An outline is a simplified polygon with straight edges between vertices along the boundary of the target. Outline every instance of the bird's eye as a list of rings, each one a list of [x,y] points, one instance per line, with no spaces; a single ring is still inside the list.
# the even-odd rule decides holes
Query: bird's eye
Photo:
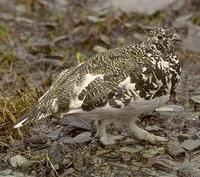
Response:
[[[160,40],[164,39],[163,38],[163,37],[159,35],[156,37]]]

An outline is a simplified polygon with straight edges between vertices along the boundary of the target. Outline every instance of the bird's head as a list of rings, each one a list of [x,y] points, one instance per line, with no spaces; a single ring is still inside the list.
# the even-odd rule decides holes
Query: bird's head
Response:
[[[180,37],[175,31],[172,27],[169,27],[165,26],[163,27],[159,27],[155,29],[150,31],[147,38],[144,42],[148,47],[149,48],[154,52],[161,53],[159,52],[168,54],[169,53],[173,53],[175,50],[178,42],[181,42]]]

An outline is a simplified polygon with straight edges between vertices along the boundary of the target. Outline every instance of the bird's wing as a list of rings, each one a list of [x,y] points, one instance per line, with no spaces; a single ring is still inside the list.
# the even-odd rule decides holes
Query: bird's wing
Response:
[[[129,104],[131,99],[133,99],[137,97],[137,95],[135,91],[135,84],[131,82],[131,77],[129,74],[125,73],[120,73],[116,74],[112,73],[114,74],[96,76],[96,78],[86,85],[84,87],[81,91],[77,96],[77,97],[72,100],[73,103],[69,112],[69,114],[71,113],[75,113],[80,111],[80,109],[83,111],[90,111],[94,109],[107,106],[112,107],[119,108],[123,105],[118,105],[119,102],[125,106]]]

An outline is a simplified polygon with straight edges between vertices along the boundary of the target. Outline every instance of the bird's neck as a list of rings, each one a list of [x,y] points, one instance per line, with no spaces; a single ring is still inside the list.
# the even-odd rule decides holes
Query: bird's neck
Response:
[[[163,56],[168,55],[166,56],[170,55],[174,55],[174,50],[168,51],[159,50],[155,44],[149,43],[147,42],[149,41],[145,41],[141,43],[140,46],[144,49],[146,53],[150,53],[154,55],[160,55],[162,56],[165,55]]]

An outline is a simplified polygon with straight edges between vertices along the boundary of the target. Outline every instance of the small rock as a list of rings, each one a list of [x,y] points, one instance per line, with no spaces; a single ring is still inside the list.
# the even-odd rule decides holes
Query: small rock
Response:
[[[16,56],[18,59],[22,59],[31,61],[35,59],[36,59],[34,55],[33,55],[28,52],[27,51],[23,46],[18,46],[17,48],[16,46],[15,52]]]
[[[184,6],[185,2],[184,0],[176,0],[175,3],[174,2],[172,8],[174,12],[175,11],[176,11],[180,9]]]
[[[185,150],[180,146],[179,142],[175,141],[169,141],[166,148],[169,155],[173,157],[174,158],[185,156]]]
[[[101,1],[103,0],[99,1],[100,0],[95,1],[91,0],[93,1],[89,1],[88,10],[92,12],[92,14],[94,14],[100,17],[104,16],[112,10],[110,6],[110,5],[109,1],[103,1],[105,0]]]
[[[185,165],[184,163],[184,166],[178,169],[177,173],[178,177],[199,177],[200,175],[200,166],[197,164],[190,163],[186,163]]]
[[[135,144],[136,142],[136,140],[131,138],[126,138],[128,139],[122,140],[123,145],[124,144]]]
[[[75,142],[76,143],[83,143],[90,142],[92,139],[91,133],[89,132],[84,132],[80,134],[73,138],[73,139]]]
[[[191,24],[190,21],[191,17],[192,19],[192,14],[188,14],[188,15],[181,16],[177,18],[176,19],[174,23],[173,22],[173,26],[177,28],[181,28],[186,27]]]
[[[49,55],[47,55],[47,58],[52,59],[58,60],[62,60],[64,58],[64,54],[60,52],[55,52]]]
[[[195,95],[197,96],[191,96],[189,100],[193,106],[194,108],[194,110],[200,110],[200,95]]]
[[[132,156],[130,153],[125,153],[121,154],[121,159],[125,162],[127,162],[131,160]]]
[[[200,164],[200,156],[199,155],[195,155],[192,159],[192,162]],[[197,154],[199,153],[198,151]]]
[[[128,167],[128,165],[126,164],[114,162],[109,162],[109,166],[110,165],[118,169],[123,170],[127,169]]]
[[[5,169],[7,170],[1,170],[0,173],[0,177],[34,177],[29,175],[28,175],[23,172],[23,173],[16,171],[14,171],[10,169]]]
[[[160,158],[156,158],[150,159],[150,162],[148,163],[152,164],[153,167],[160,170],[168,172],[175,171],[179,168],[177,167],[181,165],[179,163],[166,158],[158,157]]]
[[[32,62],[31,69],[34,68],[42,69],[43,70],[48,67],[56,68],[61,67],[62,67],[63,63],[62,65],[62,61],[54,59],[42,58],[38,59],[37,60]]]
[[[46,39],[39,39],[31,45],[29,49],[30,49],[31,52],[35,54],[40,53],[50,53],[52,49],[53,45],[54,44],[50,42]]]
[[[107,49],[101,46],[97,45],[95,47],[94,45],[93,51],[97,52],[98,53],[105,52]]]
[[[161,0],[127,0],[110,0],[111,4],[112,5],[116,8],[119,9],[124,12],[131,12],[142,13],[147,15],[151,15],[158,11],[159,10],[163,10],[170,6],[176,0],[167,0],[169,1]]]
[[[62,144],[74,144],[75,142],[72,137],[67,136],[65,137],[64,137],[60,139],[59,138],[59,143]]]
[[[46,144],[47,142],[47,137],[43,135],[33,135],[29,138],[29,142],[32,144]]]
[[[73,117],[75,116],[69,116],[71,117],[67,116],[69,117],[64,118],[63,125],[67,125],[71,127],[82,128],[82,129],[91,130],[92,128],[90,122],[86,120],[79,118]]]
[[[56,28],[57,27],[57,23],[53,22],[50,22],[46,21],[48,22],[43,22],[39,23],[41,27],[42,26],[43,26],[49,29],[50,30],[52,30]]]
[[[109,37],[103,34],[99,34],[101,35],[99,36],[102,42],[103,42],[108,45],[110,44],[110,40]]]
[[[135,32],[134,37],[140,42],[144,41],[146,36],[144,34],[136,33]]]
[[[133,154],[140,152],[144,149],[143,148],[142,146],[139,146],[135,148],[127,147],[123,147],[118,151],[122,152],[125,152]]]
[[[54,42],[55,44],[60,42],[65,41],[69,39],[69,35],[61,35],[63,36],[56,37],[54,40]]]
[[[190,151],[192,151],[199,148],[200,146],[200,139],[195,140],[189,139],[190,140],[186,140],[181,144],[181,148],[182,147],[187,150]]]
[[[34,21],[30,19],[23,17],[17,17],[15,18],[16,22],[21,23],[25,23],[34,24]]]
[[[62,137],[64,138],[59,139],[59,143],[64,144],[70,144],[83,143],[90,142],[92,139],[91,133],[89,132],[84,132],[80,134],[73,138],[68,136],[66,137]]]
[[[146,130],[149,131],[162,131],[163,129],[155,125],[151,126],[146,126]]]
[[[63,149],[61,145],[57,145],[57,146],[52,147],[49,153],[49,157],[54,166],[57,165],[58,167],[59,168],[62,163],[64,159]]]
[[[61,174],[60,177],[66,177],[70,175],[70,174],[74,174],[75,169],[74,168],[70,168],[66,170],[65,169],[64,173]]]
[[[177,177],[177,175],[175,174],[164,174],[166,175],[162,175],[162,177]]]
[[[95,151],[95,155],[97,156],[100,155],[100,156],[104,154],[110,153],[110,150],[100,149],[99,149]]]
[[[141,157],[145,159],[148,159],[153,157],[159,154],[160,155],[165,154],[165,149],[162,147],[158,147],[160,148],[151,149],[141,152]]]
[[[96,23],[100,21],[100,18],[97,16],[87,16],[88,21],[93,22],[91,23]]]
[[[15,167],[20,167],[26,165],[27,165],[28,162],[26,158],[20,155],[17,155],[15,156],[11,158],[10,157],[10,162],[11,166],[17,168]]]
[[[160,112],[180,112],[184,110],[184,108],[182,106],[178,105],[166,105],[164,106],[163,106],[159,108],[155,109],[155,111]]]
[[[82,153],[77,151],[74,151],[73,153],[73,157],[72,162],[76,170],[80,171],[81,170],[82,170],[84,163],[84,157]]]
[[[197,52],[199,52],[200,44],[200,27],[195,25],[190,24],[189,27],[189,31],[185,40],[183,40],[183,45],[182,43],[183,48],[191,51],[199,53]]]
[[[125,44],[126,40],[125,37],[121,36],[120,36],[118,37],[117,38],[117,42],[120,46],[121,45]]]
[[[61,166],[60,164],[53,164],[53,165],[55,169],[55,170],[59,170]]]
[[[184,142],[183,141],[188,139],[191,138],[191,135],[187,134],[180,134],[178,135],[178,139],[180,142]]]
[[[49,138],[52,140],[56,140],[62,136],[63,131],[63,127],[59,127],[61,128],[58,128],[52,132],[48,133],[47,136]]]
[[[20,5],[16,5],[15,10],[16,10],[18,14],[23,14],[27,13],[27,9],[25,5],[23,4],[18,4]]]
[[[11,169],[8,169],[0,171],[0,176],[7,176],[11,174],[12,172],[12,170]]]

